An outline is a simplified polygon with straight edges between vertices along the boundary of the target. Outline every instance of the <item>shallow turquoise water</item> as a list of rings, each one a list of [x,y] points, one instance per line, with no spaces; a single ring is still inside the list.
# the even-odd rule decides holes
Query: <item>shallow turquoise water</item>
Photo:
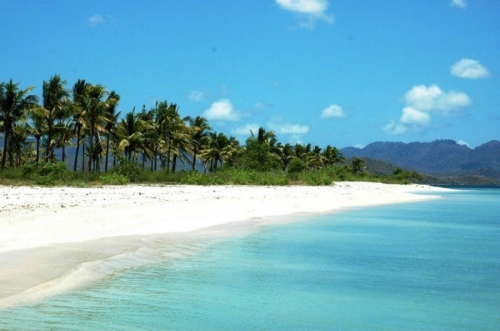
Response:
[[[164,252],[173,248],[166,244],[161,244],[149,253],[147,264],[135,266],[78,290],[54,297],[36,305],[0,310],[0,330],[301,330],[498,330],[500,325],[500,189],[447,192],[442,199],[425,202],[369,208],[322,216],[308,221],[251,230],[246,236],[214,242],[195,239],[176,248],[193,252],[187,257],[175,259],[165,258]]]

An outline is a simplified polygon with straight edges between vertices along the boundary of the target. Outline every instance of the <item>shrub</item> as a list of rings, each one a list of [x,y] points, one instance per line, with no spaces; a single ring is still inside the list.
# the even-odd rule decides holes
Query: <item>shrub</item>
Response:
[[[26,164],[22,166],[22,173],[25,178],[33,180],[37,185],[48,186],[56,185],[56,181],[63,181],[67,176],[67,172],[65,163],[60,162],[55,163],[32,163]]]
[[[121,160],[119,164],[111,169],[110,173],[116,173],[121,175],[127,178],[130,182],[134,182],[138,181],[139,178],[141,173],[141,169],[140,169],[131,162],[125,159]]]
[[[194,185],[207,185],[208,181],[207,176],[201,173],[195,172],[189,172],[185,177],[180,180],[181,184]]]
[[[288,172],[292,178],[296,180],[298,178],[298,174],[302,172],[306,169],[306,164],[303,160],[296,158],[292,160],[291,160],[288,167]]]
[[[121,174],[117,173],[111,173],[100,176],[100,180],[103,185],[125,185],[129,183],[130,183],[130,179],[125,176]]]

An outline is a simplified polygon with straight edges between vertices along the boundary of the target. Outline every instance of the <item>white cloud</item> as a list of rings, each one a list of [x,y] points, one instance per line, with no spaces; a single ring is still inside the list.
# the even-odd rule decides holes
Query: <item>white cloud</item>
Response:
[[[464,145],[468,147],[469,147],[469,144],[463,140],[457,140],[456,143],[460,145]]]
[[[282,135],[288,135],[288,139],[284,139],[291,143],[301,142],[300,138],[305,134],[309,132],[309,126],[296,124],[286,123],[280,122],[281,119],[277,118],[274,118],[267,124],[266,131],[273,131],[278,137],[281,142],[282,140]],[[238,136],[248,137],[251,135],[250,131],[252,131],[255,135],[262,126],[256,123],[250,123],[237,127],[231,130],[231,134]]]
[[[442,91],[437,85],[434,84],[428,87],[424,85],[415,86],[404,94],[404,101],[406,105],[420,111],[441,111],[445,113],[451,112],[470,105],[472,101],[466,93],[452,91],[446,92]]]
[[[404,94],[403,99],[405,106],[402,110],[402,114],[399,121],[392,120],[382,128],[387,134],[402,134],[410,131],[417,131],[428,125],[431,120],[431,114],[435,114],[443,116],[452,115],[457,112],[462,108],[469,106],[472,102],[468,95],[462,92],[451,91],[445,92],[438,86],[434,84],[429,86],[419,85],[413,87]]]
[[[206,110],[203,114],[203,116],[210,120],[232,121],[236,121],[240,117],[236,113],[232,104],[229,99],[222,99],[213,103],[210,108]]]
[[[323,118],[341,118],[345,117],[345,114],[342,107],[338,105],[334,104],[322,110],[320,117]]]
[[[489,77],[490,73],[488,72],[487,68],[480,64],[479,61],[467,58],[464,58],[454,64],[451,68],[451,74],[458,77],[463,78],[475,79]]]
[[[308,14],[312,14],[316,15],[324,13],[328,7],[328,2],[325,0],[276,0],[276,3],[284,9],[300,13]]]
[[[196,102],[204,100],[205,96],[205,94],[201,91],[191,91],[188,97],[191,101],[195,101]]]
[[[248,123],[248,124],[241,126],[239,126],[231,130],[231,134],[241,136],[246,136],[246,137],[250,136],[251,132],[250,134],[251,130],[254,134],[256,134],[261,126],[259,124],[253,123]]]
[[[88,25],[91,27],[95,27],[103,23],[104,23],[104,18],[100,15],[98,14],[96,14],[92,16],[88,19]]]
[[[389,134],[396,135],[402,134],[406,132],[407,130],[407,128],[402,124],[394,120],[390,120],[389,123],[382,127],[383,131],[384,131]]]
[[[426,125],[428,124],[430,120],[430,116],[426,113],[418,110],[411,107],[405,107],[402,111],[402,115],[400,121],[401,123],[408,124],[422,125]]]
[[[254,107],[255,109],[260,110],[264,110],[273,108],[273,105],[271,104],[266,103],[262,102],[257,102]]]
[[[322,20],[328,23],[333,23],[333,18],[331,15],[327,15],[326,12],[328,8],[328,0],[274,0],[283,9],[297,13],[308,19],[300,24],[311,29],[313,27],[316,20]]]
[[[467,3],[466,0],[452,0],[450,4],[453,7],[463,8],[467,7]]]
[[[271,129],[277,134],[284,134],[301,135],[305,134],[309,132],[309,126],[296,124],[285,123],[275,124],[277,123],[270,125]]]

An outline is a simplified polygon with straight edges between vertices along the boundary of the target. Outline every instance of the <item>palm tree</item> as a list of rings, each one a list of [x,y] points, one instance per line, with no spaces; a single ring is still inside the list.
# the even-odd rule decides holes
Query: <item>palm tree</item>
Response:
[[[209,134],[210,140],[208,145],[204,147],[200,155],[203,160],[205,164],[205,169],[209,164],[209,171],[211,172],[216,171],[219,165],[223,165],[227,157],[230,156],[233,148],[232,147],[231,141],[225,134],[221,133],[217,134],[217,132],[210,132]]]
[[[66,161],[66,144],[72,140],[74,134],[74,130],[73,123],[72,119],[66,119],[66,121],[64,121],[60,120],[57,124],[57,135],[59,139],[57,139],[56,147],[61,148],[62,150],[62,154],[61,161],[64,162]]]
[[[308,153],[306,158],[307,160],[307,165],[309,169],[321,169],[324,165],[324,158],[322,154],[321,153],[321,148],[318,146],[314,146],[314,148],[310,149],[309,153]]]
[[[136,164],[138,160],[138,151],[142,150],[142,152],[148,155],[152,155],[152,152],[147,148],[143,132],[146,132],[153,127],[152,123],[146,119],[142,118],[135,113],[135,107],[132,111],[126,114],[124,119],[117,125],[117,134],[120,140],[118,150],[124,152],[126,159]]]
[[[283,146],[280,144],[278,144],[279,153],[278,154],[279,157],[282,165],[282,170],[285,172],[292,159],[293,160],[295,157],[293,147],[288,143]]]
[[[31,124],[29,128],[29,133],[35,137],[36,143],[36,157],[35,162],[38,163],[40,159],[40,151],[41,139],[45,132],[47,132],[46,123],[45,119],[48,115],[46,110],[42,107],[37,106],[32,108],[28,113],[31,120]]]
[[[120,97],[115,91],[111,91],[108,97],[107,102],[107,106],[105,110],[105,116],[106,120],[104,128],[107,136],[106,143],[105,172],[107,172],[108,166],[109,149],[110,141],[110,137],[115,134],[116,127],[120,113],[120,112],[116,113],[116,108],[119,101]]]
[[[85,115],[86,123],[89,133],[89,154],[90,156],[88,166],[89,171],[99,171],[99,162],[103,149],[101,145],[100,133],[105,132],[104,125],[106,119],[105,115],[105,111],[108,107],[110,101],[105,99],[109,94],[103,86],[99,85],[89,85],[85,91],[84,97]]]
[[[76,148],[74,164],[74,171],[78,170],[77,169],[79,150],[81,144],[82,132],[85,133],[86,123],[85,117],[86,115],[85,109],[87,109],[86,102],[86,97],[87,89],[90,85],[83,80],[79,79],[74,85],[72,90],[73,100],[72,108],[74,129],[76,130]],[[82,138],[85,138],[84,134]],[[82,167],[82,171],[84,170]]]
[[[165,149],[165,144],[166,128],[168,108],[169,108],[167,101],[160,102],[156,101],[155,106],[149,111],[148,116],[151,120],[153,125],[153,129],[149,132],[150,136],[150,144],[152,152],[152,157],[151,168],[152,172],[157,170],[157,163],[158,157],[162,158],[161,151]]]
[[[244,153],[244,166],[261,171],[267,171],[279,167],[280,159],[278,155],[279,153],[279,148],[278,141],[274,132],[275,131],[267,131],[261,126],[258,131],[256,136],[253,131],[250,131],[251,135],[246,141],[246,145]]]
[[[333,147],[329,145],[327,145],[327,146],[323,152],[323,156],[325,160],[325,166],[330,166],[336,163],[343,162],[344,158],[341,152],[335,147]]]
[[[170,104],[167,109],[164,122],[165,127],[164,132],[164,138],[167,152],[166,157],[167,172],[170,172],[170,163],[172,160],[172,171],[175,172],[176,163],[177,157],[185,157],[182,153],[188,150],[189,140],[189,136],[187,128],[179,114],[177,104]]]
[[[197,155],[200,150],[204,144],[208,140],[209,133],[212,129],[208,122],[206,118],[199,116],[193,119],[193,118],[189,116],[184,119],[189,123],[190,127],[190,135],[192,147],[192,169],[194,172],[196,165],[196,161]]]
[[[12,129],[11,140],[9,144],[10,145],[9,162],[10,166],[20,167],[22,163],[23,153],[23,147],[30,144],[27,143],[29,128],[28,124],[24,122],[18,122]],[[29,151],[25,157],[29,160]],[[15,160],[13,159],[15,154]]]
[[[352,170],[353,174],[355,174],[362,173],[364,170],[364,160],[360,158],[353,158],[352,161]]]
[[[13,83],[11,79],[8,84],[2,83],[0,85],[0,120],[3,124],[4,138],[4,143],[2,157],[0,163],[0,169],[5,169],[6,156],[10,137],[13,132],[13,128],[16,123],[26,115],[26,111],[31,108],[36,106],[37,102],[37,97],[29,94],[33,89],[33,87],[29,87],[23,90],[18,89],[19,83]]]
[[[69,93],[65,88],[66,81],[63,81],[59,75],[55,75],[47,81],[43,81],[43,91],[42,95],[43,101],[42,107],[46,110],[47,138],[45,157],[47,161],[54,158],[54,148],[57,143],[53,141],[53,137],[61,127],[57,127],[56,121],[62,121],[69,117],[68,107],[69,105]]]

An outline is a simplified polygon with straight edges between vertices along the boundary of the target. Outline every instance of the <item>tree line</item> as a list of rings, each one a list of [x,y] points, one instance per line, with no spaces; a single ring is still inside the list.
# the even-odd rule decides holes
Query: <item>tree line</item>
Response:
[[[117,92],[107,90],[104,86],[79,79],[70,89],[60,75],[55,75],[43,82],[41,99],[32,93],[34,87],[22,88],[11,80],[0,84],[0,132],[4,136],[0,162],[0,169],[21,167],[26,164],[61,162],[72,165],[74,171],[93,172],[107,172],[109,167],[127,162],[147,170],[156,171],[162,169],[168,172],[176,172],[180,162],[194,171],[201,163],[206,171],[216,172],[221,166],[262,171],[280,170],[284,171],[305,169],[317,170],[343,161],[343,156],[338,149],[329,145],[323,148],[309,144],[281,144],[275,133],[260,127],[256,133],[251,131],[243,146],[236,138],[213,130],[205,117],[181,117],[178,105],[165,101],[157,102],[149,110],[144,106],[137,112],[135,108],[122,116],[117,110],[121,98]],[[72,160],[68,160],[67,150],[70,145],[75,151]]]

